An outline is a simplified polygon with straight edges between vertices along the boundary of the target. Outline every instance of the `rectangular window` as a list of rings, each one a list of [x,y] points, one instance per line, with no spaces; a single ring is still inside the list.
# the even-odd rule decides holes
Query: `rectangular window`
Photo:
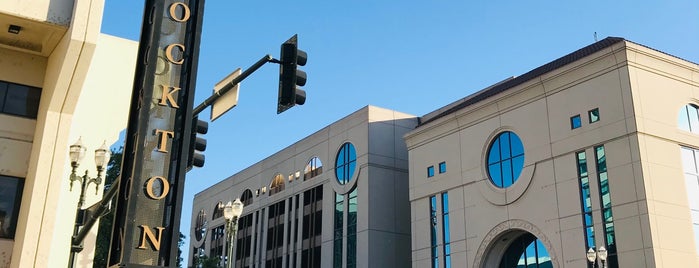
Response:
[[[438,268],[439,266],[438,258],[437,231],[437,201],[436,196],[430,196],[430,227],[431,233],[430,231],[431,237],[431,268]]]
[[[441,194],[442,200],[442,233],[443,241],[444,263],[444,268],[450,268],[451,266],[450,234],[449,209],[448,200],[448,191]]]
[[[439,172],[441,174],[446,172],[446,162],[442,162],[438,164]]]
[[[320,268],[321,262],[321,248],[322,218],[323,184],[308,190],[303,193],[303,205],[302,210],[303,216],[302,220],[301,267]]]
[[[429,178],[434,176],[434,166],[429,166],[427,169],[427,177]]]
[[[347,221],[347,268],[355,268],[357,263],[357,259],[356,255],[357,247],[356,239],[357,231],[357,188],[355,187],[349,194],[348,192]]]
[[[581,119],[580,115],[576,115],[570,118],[571,129],[576,129],[580,127],[581,127]]]
[[[24,178],[19,178],[0,175],[0,238],[14,239],[16,227],[22,196],[24,182]]]
[[[334,236],[333,263],[333,267],[338,268],[342,268],[343,232],[344,206],[344,195],[336,193],[335,204],[334,227]]]
[[[604,228],[604,234],[605,244],[608,251],[608,260],[607,258],[608,267],[613,268],[619,267],[618,266],[615,233],[612,210],[610,191],[608,180],[606,157],[604,146],[597,146],[595,149],[595,154],[597,165],[597,171],[599,190],[600,201],[602,208],[602,213]]]
[[[681,151],[685,178],[685,182],[689,204],[690,211],[693,224],[694,236],[697,254],[699,254],[699,173],[698,169],[699,159],[699,150],[684,147]]]
[[[588,111],[589,123],[593,123],[599,121],[599,110],[600,109],[596,108],[595,109]]]
[[[577,159],[577,165],[580,191],[582,214],[584,236],[586,245],[586,249],[592,248],[596,248],[594,236],[594,224],[592,212],[592,207],[590,195],[590,190],[585,150],[580,152],[576,153]]]
[[[1,81],[0,82],[0,113],[1,113],[36,119],[38,111],[41,94],[41,89],[39,88]]]

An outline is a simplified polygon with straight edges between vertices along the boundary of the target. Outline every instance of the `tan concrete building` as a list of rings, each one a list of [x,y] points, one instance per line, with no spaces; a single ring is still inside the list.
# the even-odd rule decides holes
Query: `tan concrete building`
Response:
[[[79,192],[79,186],[69,191],[69,174],[71,169],[68,157],[68,147],[81,137],[89,152],[78,170],[80,175],[87,169],[92,177],[97,175],[92,152],[105,141],[109,145],[118,140],[118,133],[125,128],[132,85],[137,46],[136,42],[100,34],[104,0],[24,0],[24,1],[0,1],[0,245],[0,267],[66,267]],[[92,267],[91,257],[94,251],[94,233],[86,239],[85,249],[78,258],[77,267]],[[102,191],[95,195],[92,184],[87,192],[87,207],[98,200]]]
[[[605,247],[608,255],[605,264],[609,267],[699,267],[699,109],[699,65],[620,38],[607,38],[519,76],[508,79],[423,116],[418,127],[405,136],[409,153],[412,250],[412,267],[589,267],[586,253],[590,247],[598,251]]]
[[[410,263],[410,221],[407,181],[408,154],[401,137],[417,125],[417,117],[373,106],[367,106],[199,193],[194,198],[190,238],[189,267],[193,267],[193,261],[204,256],[225,260],[227,246],[222,205],[238,197],[245,205],[239,221],[236,249],[233,258],[235,267],[408,267]]]

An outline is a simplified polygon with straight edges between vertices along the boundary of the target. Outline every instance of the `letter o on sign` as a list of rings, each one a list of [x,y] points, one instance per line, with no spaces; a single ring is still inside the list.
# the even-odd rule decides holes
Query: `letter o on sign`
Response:
[[[174,20],[178,22],[184,22],[188,20],[190,18],[191,12],[188,6],[185,4],[181,2],[176,2],[172,4],[171,3],[169,10],[170,17]],[[177,6],[181,6],[183,11],[181,15],[179,16],[178,17],[177,10]]]
[[[148,179],[146,183],[146,194],[151,198],[157,200],[163,199],[169,192],[170,185],[166,178],[159,176],[155,176]],[[157,179],[160,182],[156,182]]]

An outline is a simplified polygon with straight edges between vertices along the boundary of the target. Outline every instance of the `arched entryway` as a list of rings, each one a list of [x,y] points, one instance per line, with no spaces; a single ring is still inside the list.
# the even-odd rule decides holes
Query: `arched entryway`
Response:
[[[557,263],[557,259],[550,243],[543,235],[540,231],[531,224],[520,220],[512,220],[503,223],[493,228],[485,238],[480,247],[477,253],[474,267],[490,268],[494,267],[505,268],[543,268],[560,267]]]

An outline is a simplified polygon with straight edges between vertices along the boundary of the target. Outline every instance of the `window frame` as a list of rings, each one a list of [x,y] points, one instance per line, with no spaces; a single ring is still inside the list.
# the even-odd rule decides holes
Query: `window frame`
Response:
[[[599,122],[601,118],[600,119],[599,108],[595,108],[593,109],[588,111],[588,122],[591,124],[597,122]],[[595,113],[595,120],[593,120],[593,113]]]
[[[438,164],[438,170],[439,174],[443,174],[446,173],[447,169],[446,168],[446,161],[443,161]]]
[[[525,153],[524,144],[517,134],[511,131],[502,131],[495,136],[488,147],[486,155],[486,169],[488,177],[492,184],[497,187],[503,189],[509,188],[517,182],[522,173],[524,167]],[[493,175],[496,167],[499,173]],[[521,151],[513,152],[513,148]],[[513,147],[513,141],[517,143]],[[503,137],[507,136],[506,141]],[[495,177],[500,180],[498,182]],[[509,181],[505,183],[507,178]]]
[[[582,120],[580,114],[576,114],[578,115],[571,116],[570,119],[570,123],[571,129],[576,129],[582,127]]]
[[[42,89],[37,87],[4,81],[0,81],[0,105],[0,114],[4,114],[12,116],[16,116],[31,119],[37,119],[41,99]],[[11,96],[10,91],[13,90],[13,93],[18,93],[17,89],[24,90],[21,92],[22,98],[21,105],[24,111],[20,113],[15,111],[8,111],[8,100]],[[16,108],[15,106],[10,108]]]
[[[336,156],[335,167],[335,175],[336,179],[339,184],[344,185],[352,181],[354,174],[356,169],[357,159],[356,147],[350,142],[344,142],[340,148]]]
[[[14,239],[15,237],[19,215],[19,211],[21,207],[22,200],[22,196],[25,180],[24,178],[10,176],[0,175],[0,185],[8,184],[6,185],[14,184],[14,193],[9,193],[13,191],[8,191],[8,193],[14,195],[14,199],[8,198],[6,201],[11,204],[11,207],[5,208],[10,211],[3,211],[5,214],[2,219],[2,225],[0,225],[0,228],[3,228],[0,233],[0,239]],[[3,199],[9,195],[3,195],[0,199]],[[6,190],[12,188],[4,188]]]

